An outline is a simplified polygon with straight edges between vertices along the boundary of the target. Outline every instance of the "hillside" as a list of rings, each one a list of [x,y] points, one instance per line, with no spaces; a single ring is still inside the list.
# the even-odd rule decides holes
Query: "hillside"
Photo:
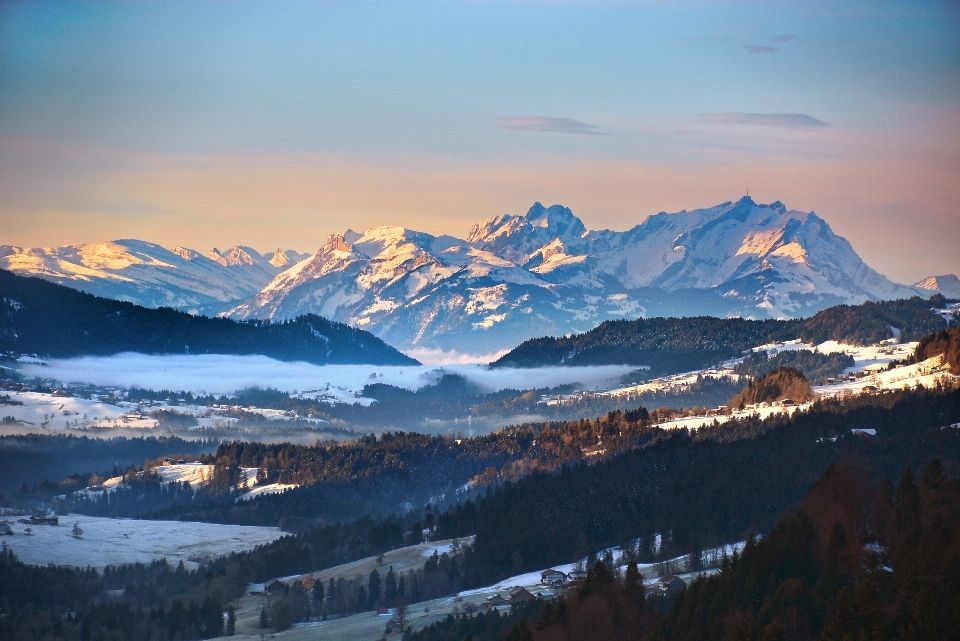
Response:
[[[590,365],[613,364],[647,365],[657,372],[692,370],[741,355],[743,351],[757,345],[794,338],[799,326],[798,321],[726,319],[708,317],[639,319],[634,321],[609,321],[586,333],[561,338],[545,337],[526,341],[493,363],[493,367],[534,367],[550,365]]]
[[[789,367],[782,367],[766,374],[756,380],[751,380],[745,389],[732,397],[728,404],[732,408],[741,408],[747,405],[778,402],[788,399],[796,403],[802,403],[816,398],[809,383],[802,373]]]
[[[625,364],[650,366],[653,374],[688,371],[742,355],[743,351],[764,343],[797,339],[814,344],[830,340],[856,345],[873,344],[898,334],[904,340],[917,340],[944,327],[944,319],[930,309],[934,306],[945,306],[945,300],[938,294],[927,301],[915,296],[907,300],[868,302],[856,306],[842,305],[827,309],[806,320],[749,320],[737,318],[722,319],[709,317],[640,319],[632,321],[608,321],[587,332],[564,337],[543,337],[525,341],[490,365],[497,367],[534,367],[552,365],[586,365]]]
[[[943,355],[945,363],[949,364],[951,374],[960,374],[960,326],[954,326],[947,330],[943,330],[922,339],[917,347],[914,357],[914,362],[921,362],[936,356]]]
[[[319,364],[335,363],[412,364],[417,363],[367,332],[313,315],[306,315],[290,321],[272,323],[267,321],[245,322],[191,315],[168,308],[150,309],[132,304],[98,297],[36,278],[25,278],[0,269],[0,352],[19,354],[36,354],[47,357],[68,357],[135,352],[159,354],[258,354],[286,361],[303,361]]]
[[[946,307],[946,299],[938,294],[926,299],[916,296],[909,299],[877,302],[868,301],[858,306],[840,305],[823,310],[804,322],[798,336],[803,342],[816,344],[831,340],[857,345],[872,344],[895,336],[904,341],[915,341],[943,328],[943,319],[931,310],[932,307]]]

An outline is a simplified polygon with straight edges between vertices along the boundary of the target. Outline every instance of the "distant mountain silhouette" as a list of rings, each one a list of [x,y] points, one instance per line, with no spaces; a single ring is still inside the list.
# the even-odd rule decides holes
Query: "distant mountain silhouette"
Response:
[[[314,315],[305,315],[293,320],[273,322],[265,321],[238,322],[230,319],[194,316],[167,308],[151,309],[124,302],[97,297],[37,278],[25,278],[0,269],[0,352],[19,354],[36,354],[47,357],[67,357],[134,352],[161,354],[258,354],[285,361],[303,361],[317,364],[338,363],[393,364],[402,365],[418,363],[369,333]]]

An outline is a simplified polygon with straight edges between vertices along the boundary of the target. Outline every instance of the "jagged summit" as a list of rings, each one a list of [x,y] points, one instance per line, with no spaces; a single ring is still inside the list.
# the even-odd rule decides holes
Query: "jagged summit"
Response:
[[[289,317],[312,310],[367,329],[403,349],[438,349],[487,354],[509,347],[523,337],[584,331],[605,320],[650,315],[732,314],[756,317],[804,316],[837,303],[912,296],[917,290],[893,283],[864,264],[850,245],[814,213],[790,210],[782,203],[759,204],[747,196],[715,207],[654,215],[626,232],[590,231],[568,207],[535,204],[523,215],[499,215],[473,226],[465,240],[434,236],[393,226],[380,226],[363,233],[348,231],[350,252],[334,257],[326,248],[305,264],[278,276],[256,299],[230,312],[237,317]]]

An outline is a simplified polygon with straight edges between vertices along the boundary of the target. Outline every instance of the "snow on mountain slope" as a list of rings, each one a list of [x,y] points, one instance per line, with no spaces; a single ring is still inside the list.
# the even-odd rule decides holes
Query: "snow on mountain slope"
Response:
[[[0,248],[0,267],[42,277],[98,294],[151,306],[165,305],[203,313],[221,313],[236,318],[292,318],[310,312],[366,329],[400,349],[422,353],[439,351],[485,356],[504,351],[531,337],[587,331],[605,320],[646,316],[736,315],[761,318],[807,316],[832,305],[912,296],[953,282],[939,276],[912,287],[895,284],[866,265],[849,244],[815,213],[790,210],[778,201],[764,206],[747,197],[710,208],[653,215],[627,231],[589,231],[568,207],[534,204],[525,215],[499,215],[472,227],[466,239],[438,236],[386,224],[361,233],[350,230],[332,236],[312,257],[278,249],[265,257],[242,245],[206,256],[184,248],[170,250],[136,240],[48,249]]]
[[[960,298],[960,278],[953,274],[934,276],[928,277],[913,285],[913,287],[922,290],[928,290],[932,293],[937,291],[949,298]]]
[[[402,350],[455,350],[479,355],[506,349],[529,337],[585,331],[604,320],[648,315],[733,314],[757,317],[805,316],[835,304],[913,296],[917,290],[891,282],[864,264],[850,245],[815,214],[790,210],[778,202],[760,206],[747,197],[711,208],[654,215],[626,232],[589,231],[567,207],[534,205],[525,216],[501,215],[474,226],[464,240],[387,226],[333,236],[317,254],[280,274],[252,300],[227,313],[238,318],[288,318],[310,311],[367,329]]]
[[[308,257],[310,254],[302,254],[290,249],[285,250],[278,248],[274,251],[263,255],[263,258],[276,268],[281,269],[287,268]]]
[[[132,302],[150,307],[166,306],[196,313],[215,314],[253,296],[266,285],[281,270],[249,247],[234,247],[222,253],[214,249],[208,257],[192,250],[179,247],[169,250],[155,244],[137,240],[118,240],[52,248],[23,248],[0,245],[0,267],[25,276],[35,276],[97,295]]]

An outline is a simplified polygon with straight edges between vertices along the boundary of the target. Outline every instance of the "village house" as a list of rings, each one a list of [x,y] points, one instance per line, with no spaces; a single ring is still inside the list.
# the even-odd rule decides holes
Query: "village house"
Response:
[[[30,525],[58,525],[59,521],[57,516],[49,517],[38,517],[34,515],[27,519],[18,519],[19,523]]]
[[[555,586],[566,582],[568,579],[567,575],[555,569],[549,569],[541,572],[541,583],[545,585]]]
[[[287,590],[287,585],[276,579],[269,579],[264,584],[264,592],[267,594],[284,594]]]
[[[309,592],[314,588],[317,582],[316,579],[312,577],[308,577],[301,582],[301,585],[304,590]]]
[[[485,605],[484,603],[484,608],[487,609],[506,608],[510,606],[510,602],[498,594],[495,594],[487,598]]]
[[[525,587],[515,587],[509,591],[510,603],[527,603],[536,599]]]
[[[678,592],[686,588],[686,582],[674,575],[673,575],[660,579],[657,587],[658,591],[665,594]]]

